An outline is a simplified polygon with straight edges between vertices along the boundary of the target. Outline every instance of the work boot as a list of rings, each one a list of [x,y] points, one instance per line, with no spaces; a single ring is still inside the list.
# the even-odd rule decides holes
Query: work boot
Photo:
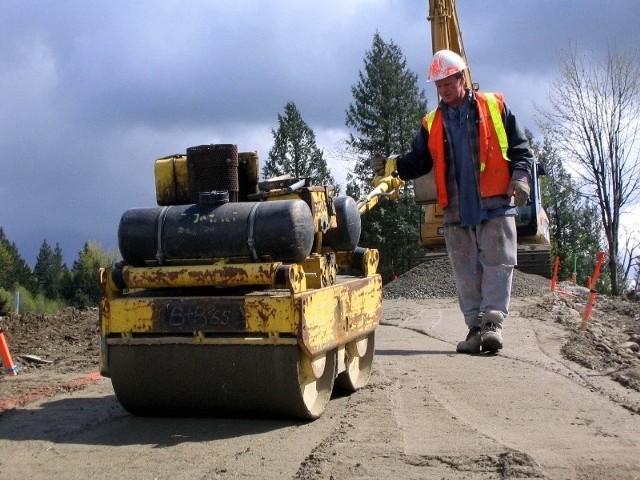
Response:
[[[503,343],[501,333],[501,328],[492,322],[488,322],[482,325],[480,336],[481,338],[481,345],[482,351],[487,352],[495,353],[503,347]]]
[[[456,350],[459,353],[467,353],[469,354],[480,353],[481,345],[481,329],[478,325],[470,328],[468,334],[465,340],[458,343]]]

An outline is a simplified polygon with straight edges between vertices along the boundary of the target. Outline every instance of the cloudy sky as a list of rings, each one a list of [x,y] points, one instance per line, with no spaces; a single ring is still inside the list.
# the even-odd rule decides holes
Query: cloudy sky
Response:
[[[427,1],[417,0],[184,0],[42,0],[36,1],[0,0],[0,226],[32,267],[42,242],[61,245],[69,267],[87,240],[99,242],[105,250],[117,250],[117,228],[121,215],[129,208],[155,206],[154,160],[199,144],[236,143],[240,151],[256,151],[264,161],[272,144],[272,129],[277,128],[277,116],[291,100],[314,131],[335,178],[342,183],[350,165],[338,157],[339,143],[346,138],[345,111],[375,32],[398,45],[422,83],[431,52]],[[608,48],[639,49],[640,2],[636,0],[457,0],[458,12],[473,78],[485,90],[503,92],[522,124],[537,134],[533,105],[548,106],[549,85],[557,78],[560,54],[571,41],[581,50],[603,58]],[[424,83],[430,107],[436,102],[432,85]]]

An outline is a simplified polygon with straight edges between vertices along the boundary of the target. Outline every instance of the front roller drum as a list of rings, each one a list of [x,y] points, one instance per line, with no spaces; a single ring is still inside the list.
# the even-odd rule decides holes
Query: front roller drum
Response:
[[[109,345],[109,363],[111,379],[116,396],[124,408],[134,415],[147,416],[200,416],[259,415],[290,416],[307,419],[319,418],[331,397],[338,362],[334,350],[313,360],[301,352],[297,345],[205,345],[183,344]]]
[[[345,356],[344,360],[345,366],[345,370],[338,375],[335,382],[335,387],[344,392],[350,394],[367,385],[370,377],[373,362],[375,346],[375,330],[365,337],[348,343],[345,347]]]

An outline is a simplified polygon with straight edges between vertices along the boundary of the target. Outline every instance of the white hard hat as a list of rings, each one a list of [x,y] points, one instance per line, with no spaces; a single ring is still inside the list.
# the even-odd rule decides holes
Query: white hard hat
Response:
[[[454,52],[449,50],[440,50],[434,54],[427,73],[427,81],[435,81],[440,80],[459,72],[463,71],[467,66],[462,58]]]

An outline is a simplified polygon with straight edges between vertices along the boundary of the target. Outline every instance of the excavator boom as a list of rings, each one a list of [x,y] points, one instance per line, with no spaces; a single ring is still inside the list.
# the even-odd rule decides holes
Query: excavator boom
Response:
[[[468,63],[463,44],[462,35],[455,6],[455,0],[433,0],[429,2],[429,16],[427,18],[431,25],[432,53],[445,49],[453,51],[462,57],[468,66]],[[470,69],[468,68],[464,71],[466,87],[477,89],[472,83]]]

